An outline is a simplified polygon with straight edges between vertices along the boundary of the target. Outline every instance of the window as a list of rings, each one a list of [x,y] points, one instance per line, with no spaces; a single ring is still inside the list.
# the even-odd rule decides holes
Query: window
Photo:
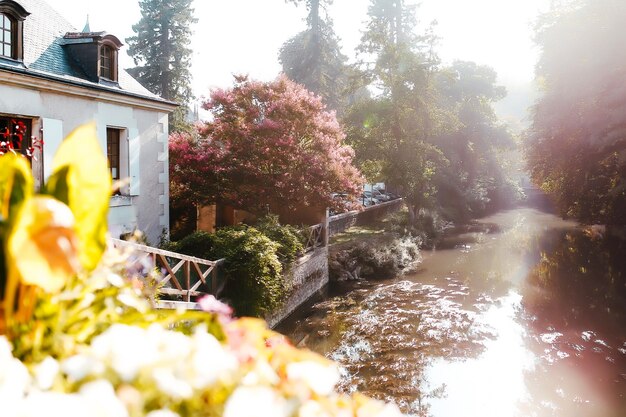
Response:
[[[14,49],[15,41],[14,37],[15,33],[15,25],[14,21],[10,17],[3,13],[0,13],[0,55],[6,57],[11,58],[15,58],[15,54]]]
[[[0,58],[8,58],[16,60],[23,60],[23,23],[30,13],[23,8],[20,4],[12,0],[0,0]]]
[[[100,77],[106,78],[110,80],[115,80],[114,73],[114,53],[113,48],[107,45],[100,45]]]
[[[31,120],[27,119],[11,117],[0,117],[0,153],[4,153],[12,150],[30,157],[32,152],[31,131]]]
[[[113,180],[120,180],[121,176],[120,149],[121,148],[120,143],[121,134],[119,129],[107,128],[107,156],[110,170],[111,174]]]

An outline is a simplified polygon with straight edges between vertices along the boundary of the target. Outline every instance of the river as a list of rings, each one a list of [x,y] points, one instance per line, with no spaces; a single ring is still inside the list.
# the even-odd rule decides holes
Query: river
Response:
[[[306,305],[277,329],[297,342],[342,364],[341,390],[348,392],[358,390],[370,396],[397,403],[404,412],[419,416],[446,417],[515,417],[519,416],[606,417],[626,417],[626,244],[617,240],[589,237],[574,223],[531,208],[517,208],[480,220],[482,226],[450,237],[448,248],[424,252],[421,267],[417,272],[390,280],[331,284],[328,296]]]

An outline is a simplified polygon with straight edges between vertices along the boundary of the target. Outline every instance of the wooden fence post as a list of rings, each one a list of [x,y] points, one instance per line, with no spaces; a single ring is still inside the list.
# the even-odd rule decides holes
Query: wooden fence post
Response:
[[[218,294],[217,295],[218,289],[218,281],[217,283],[218,277],[218,268],[220,264],[219,263],[214,265],[212,270],[211,273],[211,281],[210,294],[217,298]]]
[[[329,229],[329,210],[330,209],[326,208],[324,222],[323,236],[324,236],[323,246],[326,247],[329,245],[330,230]]]

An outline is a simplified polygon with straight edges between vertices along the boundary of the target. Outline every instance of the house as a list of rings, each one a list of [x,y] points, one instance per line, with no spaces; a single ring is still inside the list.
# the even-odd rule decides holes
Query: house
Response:
[[[108,157],[113,179],[130,179],[119,193],[111,198],[109,219],[110,231],[113,237],[138,229],[144,232],[150,242],[157,243],[161,233],[169,228],[168,127],[168,114],[176,108],[176,104],[165,100],[149,92],[117,64],[122,43],[114,35],[103,32],[91,32],[88,26],[79,32],[43,0],[0,0],[0,133],[8,133],[20,129],[25,132],[23,142],[14,144],[25,152],[32,140],[43,140],[42,150],[35,150],[32,167],[37,187],[41,186],[51,172],[51,161],[63,138],[79,125],[92,121],[96,122],[99,140]]]

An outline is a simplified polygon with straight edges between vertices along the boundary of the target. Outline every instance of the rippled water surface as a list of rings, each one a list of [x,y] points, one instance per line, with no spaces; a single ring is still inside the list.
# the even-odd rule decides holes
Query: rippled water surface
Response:
[[[537,416],[590,417],[626,417],[626,244],[612,239],[591,239],[574,224],[530,208],[519,208],[484,219],[482,231],[453,236],[446,248],[426,253],[420,272],[392,280],[350,283],[332,286],[328,298],[305,307],[279,328],[296,342],[343,364],[341,388],[345,391],[359,390],[373,397],[396,402],[405,412],[421,416],[446,417],[468,416],[495,417]]]

